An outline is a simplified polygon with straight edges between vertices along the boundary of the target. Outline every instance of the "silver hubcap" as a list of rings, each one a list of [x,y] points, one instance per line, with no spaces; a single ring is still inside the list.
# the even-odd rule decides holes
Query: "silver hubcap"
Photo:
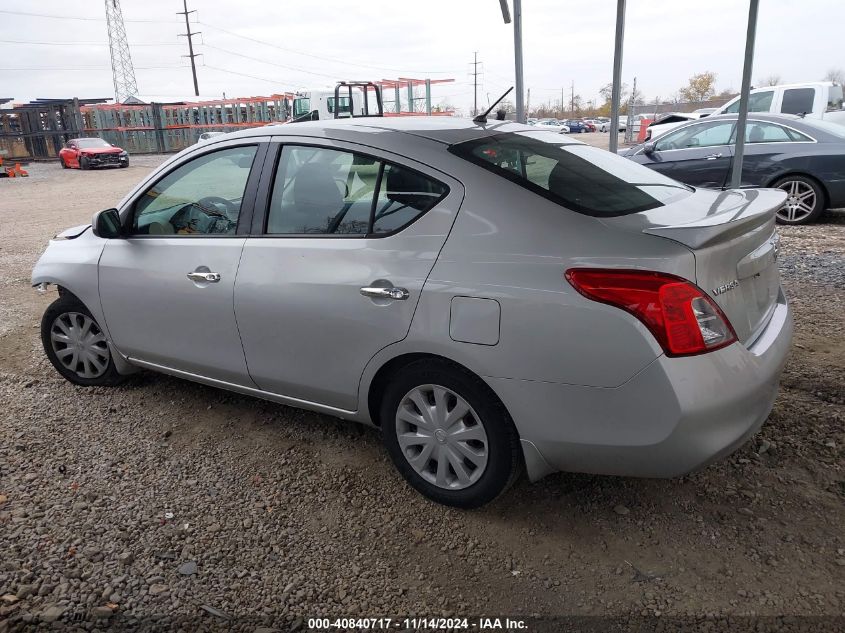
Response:
[[[404,396],[397,411],[395,424],[399,444],[404,456],[415,471],[427,481],[441,488],[453,490],[462,489],[474,484],[484,473],[488,458],[488,440],[482,421],[463,398],[447,388],[437,385],[423,385],[413,389]]]
[[[109,364],[110,354],[106,338],[93,319],[83,313],[70,312],[59,315],[53,322],[50,332],[52,348],[62,365],[80,377],[88,379],[96,378],[104,374]]]
[[[800,221],[812,213],[816,205],[816,193],[810,185],[801,181],[786,181],[778,187],[788,193],[788,198],[777,214],[780,218],[789,222]]]

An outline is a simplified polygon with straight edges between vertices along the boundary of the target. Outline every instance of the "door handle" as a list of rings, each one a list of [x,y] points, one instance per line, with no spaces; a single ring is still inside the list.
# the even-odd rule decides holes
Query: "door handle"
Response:
[[[706,161],[707,160],[714,160],[722,157],[722,153],[716,153],[705,156]]]
[[[407,300],[409,296],[409,293],[407,289],[398,287],[362,287],[360,290],[360,294],[367,297],[373,298],[395,300]]]
[[[199,272],[195,271],[187,274],[187,278],[194,282],[199,282],[216,283],[220,281],[221,277],[220,273],[212,272]]]

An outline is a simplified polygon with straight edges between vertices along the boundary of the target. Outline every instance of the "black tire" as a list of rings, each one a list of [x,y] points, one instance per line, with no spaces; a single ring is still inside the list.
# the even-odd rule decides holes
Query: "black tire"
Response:
[[[44,350],[48,358],[56,370],[67,380],[72,383],[83,386],[115,386],[124,381],[126,377],[118,373],[114,364],[110,348],[106,368],[101,375],[91,378],[85,378],[63,364],[54,348],[51,334],[54,328],[58,328],[55,321],[64,315],[75,313],[85,315],[90,318],[94,325],[99,331],[99,326],[90,311],[72,295],[65,294],[52,302],[43,315],[41,323],[41,337]]]
[[[63,169],[68,169],[68,167],[64,159],[60,157],[60,162]]]
[[[776,214],[776,223],[790,225],[800,225],[812,223],[820,216],[826,207],[826,195],[820,184],[812,178],[800,175],[791,175],[780,178],[770,186],[786,190],[789,196],[786,203]],[[793,183],[797,187],[807,191],[808,186],[814,192],[812,209],[809,213],[800,209],[795,212],[802,215],[799,216],[790,212],[790,205],[792,198],[789,191]]]
[[[433,501],[446,505],[466,509],[478,508],[495,499],[504,492],[516,481],[523,469],[523,462],[518,434],[507,410],[488,386],[476,376],[446,361],[425,359],[411,363],[397,372],[387,386],[382,398],[380,416],[383,438],[394,465],[413,488]],[[410,465],[401,448],[397,435],[396,415],[403,398],[413,389],[422,385],[439,385],[459,394],[474,410],[487,435],[488,457],[486,467],[478,480],[465,488],[452,490],[440,487],[426,480]]]
[[[81,170],[86,170],[90,169],[90,164],[87,158],[82,156],[79,160],[79,165]]]
[[[129,164],[128,158],[125,162],[120,164],[120,168],[128,168]]]

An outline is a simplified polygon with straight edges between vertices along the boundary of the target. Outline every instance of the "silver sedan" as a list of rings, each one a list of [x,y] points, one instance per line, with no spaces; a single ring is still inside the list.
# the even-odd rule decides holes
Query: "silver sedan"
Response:
[[[41,334],[46,354],[61,376],[78,385],[116,385],[143,368],[380,427],[392,462],[415,489],[438,502],[466,508],[479,506],[502,494],[524,469],[531,481],[557,470],[667,478],[694,470],[734,450],[759,428],[770,413],[793,329],[778,273],[775,213],[786,197],[781,190],[699,191],[618,156],[543,129],[504,122],[478,123],[456,118],[352,118],[268,127],[213,138],[174,156],[110,209],[96,214],[91,225],[69,229],[52,240],[33,271],[32,284],[42,290],[55,285],[59,295],[43,315]]]

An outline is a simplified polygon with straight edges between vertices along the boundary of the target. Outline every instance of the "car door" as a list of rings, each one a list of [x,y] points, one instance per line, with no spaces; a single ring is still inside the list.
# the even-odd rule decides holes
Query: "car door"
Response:
[[[287,141],[275,161],[266,160],[267,202],[256,206],[265,210],[263,223],[253,226],[255,234],[246,241],[235,287],[235,309],[251,377],[263,390],[348,411],[356,410],[359,381],[367,363],[379,350],[405,337],[425,281],[450,230],[464,194],[460,183],[433,169],[369,148],[365,150],[349,143],[311,140],[306,145]]]
[[[637,161],[676,180],[695,186],[713,188],[721,188],[725,184],[729,171],[732,154],[730,140],[736,121],[725,120],[690,124],[666,134],[655,141],[651,152],[641,151],[634,157]]]
[[[69,167],[79,167],[78,156],[78,150],[77,145],[74,141],[70,141],[61,151],[60,154],[65,164]]]
[[[237,269],[251,217],[261,162],[267,146],[250,139],[198,150],[159,176],[128,203],[121,213],[125,237],[108,241],[99,262],[99,285],[103,311],[113,344],[125,355],[145,363],[241,385],[254,386],[249,378],[234,315],[233,294]]]

